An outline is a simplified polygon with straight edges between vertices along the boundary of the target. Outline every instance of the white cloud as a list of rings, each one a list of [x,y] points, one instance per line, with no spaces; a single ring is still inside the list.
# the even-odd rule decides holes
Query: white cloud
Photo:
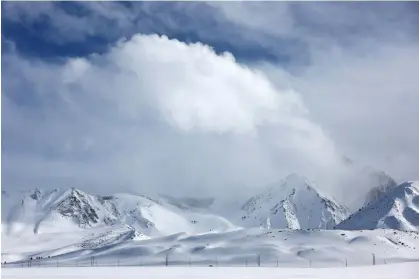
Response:
[[[209,2],[208,4],[219,9],[225,17],[231,21],[257,32],[265,32],[272,35],[289,35],[295,28],[295,22],[294,17],[292,14],[290,3],[284,2],[222,2],[216,1],[214,2]]]
[[[4,175],[12,181],[20,181],[16,177],[22,174],[21,183],[32,181],[37,184],[88,184],[92,187],[113,187],[121,185],[133,190],[143,190],[174,193],[184,193],[198,190],[203,193],[221,195],[221,191],[237,191],[237,186],[245,192],[244,188],[264,185],[292,172],[313,172],[318,167],[331,164],[335,158],[333,143],[324,135],[320,127],[311,121],[299,94],[292,90],[277,90],[263,73],[237,63],[231,54],[216,55],[210,47],[200,44],[189,44],[157,36],[136,35],[131,40],[119,42],[109,53],[83,58],[70,59],[61,65],[37,61],[28,61],[18,56],[9,55],[4,58],[7,67],[3,74],[6,87],[4,94],[6,110],[10,116],[17,115],[20,119],[6,118],[6,145],[10,147],[12,141],[21,143],[26,138],[33,138],[29,143],[31,152],[20,154],[7,148]],[[26,91],[28,100],[39,104],[13,106],[13,102],[22,102],[22,91]]]
[[[410,167],[418,159],[419,149],[416,143],[419,139],[419,131],[414,119],[419,119],[419,85],[415,74],[419,71],[419,56],[418,45],[413,42],[401,44],[395,41],[394,45],[390,43],[380,46],[374,45],[374,51],[364,53],[360,55],[352,53],[344,53],[340,55],[329,54],[327,58],[319,59],[299,79],[294,85],[300,90],[305,92],[304,98],[313,114],[330,132],[335,141],[339,143],[341,149],[364,162],[391,172],[398,180],[413,179],[419,174],[415,168]],[[401,157],[411,161],[409,165],[396,163]]]
[[[334,51],[313,50],[312,63],[303,70],[292,75],[273,65],[262,64],[258,66],[268,75],[270,80],[277,82],[277,86],[286,82],[300,93],[314,122],[321,123],[324,132],[335,144],[340,153],[344,154],[362,165],[385,171],[399,182],[416,179],[419,175],[417,166],[419,162],[419,129],[415,119],[419,119],[419,84],[416,77],[419,70],[419,50],[417,42],[390,42],[381,45],[360,40],[358,47],[364,50],[358,52],[333,46]],[[332,181],[326,184],[334,185],[335,189],[331,189],[336,197],[346,202],[362,205],[360,198],[372,185],[369,180],[353,177],[362,174],[355,172],[346,173],[344,169],[335,168],[326,174]],[[355,179],[360,179],[354,184]]]
[[[71,16],[50,6],[12,6],[6,15],[13,19],[35,21],[44,15],[50,15],[54,31],[50,35],[57,41],[83,41],[88,34],[118,37],[150,25],[157,30],[181,30],[199,34],[200,38],[233,45],[237,48],[257,45],[274,56],[291,58],[278,64],[239,64],[229,55],[216,56],[209,47],[198,44],[191,45],[155,36],[136,36],[101,55],[69,60],[63,65],[29,61],[21,57],[5,56],[3,70],[3,118],[6,178],[15,183],[59,184],[86,183],[88,188],[97,185],[113,187],[144,188],[160,191],[207,192],[236,191],[245,184],[262,186],[293,171],[313,176],[325,170],[331,181],[321,186],[342,199],[357,199],[369,185],[341,186],[339,166],[333,166],[337,151],[365,164],[385,170],[399,180],[418,179],[419,131],[415,122],[419,117],[417,108],[419,91],[416,75],[418,70],[417,14],[408,11],[416,9],[415,3],[209,3],[213,10],[200,3],[147,3],[129,8],[123,6],[84,4],[95,16],[86,18]],[[103,18],[115,21],[115,29],[103,23]],[[154,15],[153,20],[148,17],[136,21],[139,13]],[[200,18],[207,20],[198,25]]]

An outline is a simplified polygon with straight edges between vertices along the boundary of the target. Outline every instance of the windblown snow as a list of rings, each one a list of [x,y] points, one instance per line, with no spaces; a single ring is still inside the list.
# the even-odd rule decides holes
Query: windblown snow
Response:
[[[419,181],[412,181],[410,182],[406,182],[387,192],[386,195],[377,201],[361,209],[344,221],[336,226],[335,228],[349,230],[372,229],[382,228],[385,229],[393,229],[405,231],[419,231]]]
[[[397,187],[396,181],[384,172],[375,170],[370,168],[366,168],[361,171],[368,179],[369,183],[372,183],[372,186],[369,192],[367,193],[363,207],[366,206],[379,200],[385,196],[388,192]]]

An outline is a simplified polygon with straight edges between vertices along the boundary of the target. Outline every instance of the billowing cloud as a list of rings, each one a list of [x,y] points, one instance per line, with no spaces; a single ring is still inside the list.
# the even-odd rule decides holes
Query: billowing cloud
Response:
[[[359,199],[368,190],[369,184],[349,182],[342,178],[358,174],[340,167],[339,154],[350,157],[361,165],[369,165],[387,172],[400,181],[418,178],[419,131],[416,127],[418,96],[418,20],[416,3],[163,3],[152,2],[127,4],[107,3],[80,3],[75,10],[72,4],[4,4],[9,22],[37,25],[48,23],[41,31],[30,29],[33,35],[67,48],[69,43],[92,44],[89,36],[103,38],[107,44],[122,37],[127,37],[100,54],[51,62],[10,53],[2,56],[3,185],[18,185],[26,187],[37,185],[94,187],[113,192],[117,189],[196,194],[242,193],[252,186],[263,186],[294,171],[317,179],[320,187],[344,201]],[[157,36],[131,35],[157,33],[179,38],[180,42]],[[215,54],[208,45],[212,45],[217,51],[228,49],[234,54]],[[16,50],[21,51],[28,47],[17,39]],[[203,41],[196,44],[186,44],[182,41]]]
[[[292,172],[310,172],[321,166],[330,165],[335,158],[334,144],[324,135],[320,126],[312,122],[299,94],[291,89],[278,90],[263,73],[237,63],[231,54],[216,55],[210,47],[200,44],[189,44],[159,36],[136,35],[132,39],[121,41],[106,54],[68,60],[61,64],[24,59],[15,54],[4,57],[4,81],[3,106],[8,115],[3,121],[6,147],[3,174],[7,181],[48,185],[61,184],[81,184],[85,187],[99,187],[122,185],[134,191],[153,191],[173,194],[199,190],[207,194],[220,195],[223,188],[229,191],[264,185]],[[31,152],[22,152],[18,147],[26,144]]]

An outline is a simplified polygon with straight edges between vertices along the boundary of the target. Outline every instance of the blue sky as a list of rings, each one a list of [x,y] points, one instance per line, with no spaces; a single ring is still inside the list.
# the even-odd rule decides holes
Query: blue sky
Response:
[[[35,11],[39,9],[38,14],[29,16],[21,12],[11,12],[9,17],[8,10],[21,10],[30,9],[28,4],[17,4],[18,8],[13,5],[5,5],[3,28],[2,34],[4,38],[15,43],[18,51],[26,55],[45,58],[54,58],[84,56],[94,53],[103,53],[123,36],[128,38],[137,33],[146,34],[160,34],[186,42],[200,42],[212,46],[217,53],[227,51],[233,53],[237,59],[244,61],[255,60],[280,61],[285,63],[291,59],[290,48],[303,48],[305,43],[289,38],[272,38],[276,43],[280,42],[282,50],[272,49],[256,40],[250,40],[241,33],[241,27],[229,20],[217,9],[204,3],[196,3],[188,4],[194,11],[199,12],[199,16],[182,12],[183,4],[172,2],[163,3],[119,2],[98,4],[106,9],[115,9],[120,10],[120,17],[125,17],[124,13],[129,14],[129,23],[121,23],[121,27],[116,22],[123,19],[103,16],[93,19],[92,14],[98,13],[95,7],[85,3],[59,2],[55,4],[50,3],[41,8],[37,8],[41,4],[32,4]],[[65,15],[69,24],[85,24],[94,26],[93,31],[78,30],[69,38],[63,31],[64,20],[59,19],[61,15]],[[57,14],[56,24],[52,23],[54,17],[50,17],[49,13]],[[269,35],[260,34],[268,39]],[[153,9],[157,10],[157,13],[153,13]]]
[[[227,189],[233,193],[239,188],[248,193],[293,172],[315,178],[325,190],[336,196],[353,195],[368,188],[363,183],[342,181],[348,177],[340,159],[346,155],[362,166],[370,166],[387,172],[399,180],[418,179],[419,133],[413,119],[418,119],[419,87],[414,73],[418,71],[418,4],[405,2],[299,3],[275,2],[254,3],[194,2],[2,2],[2,170],[4,187],[84,187],[95,191],[114,192],[117,188],[129,191],[190,192],[197,188],[208,195]]]

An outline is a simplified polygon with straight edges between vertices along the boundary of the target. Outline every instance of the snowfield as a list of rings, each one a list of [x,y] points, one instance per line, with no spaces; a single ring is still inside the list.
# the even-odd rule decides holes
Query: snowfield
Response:
[[[143,268],[139,267],[118,267],[68,268],[10,268],[2,269],[2,279],[24,279],[28,278],[37,279],[53,279],[60,278],[83,279],[90,279],[94,278],[109,279],[119,278],[130,279],[144,278],[151,279],[183,279],[187,278],[192,279],[220,279],[224,278],[233,279],[248,279],[252,278],[275,279],[279,278],[284,279],[299,279],[303,278],[312,279],[330,279],[334,278],[345,279],[365,278],[372,279],[416,279],[419,272],[419,263],[406,263],[386,265],[340,268],[266,268],[262,267],[254,268],[237,268],[181,267],[156,268],[152,267]]]
[[[25,266],[29,258],[44,257],[41,261],[33,261],[33,266],[80,265],[90,266],[90,262],[93,256],[97,265],[117,265],[118,261],[123,265],[155,265],[164,266],[167,254],[169,265],[181,265],[206,266],[210,265],[229,266],[257,266],[257,256],[260,255],[261,266],[302,267],[324,267],[345,266],[346,262],[350,266],[371,265],[373,261],[372,254],[375,254],[376,264],[390,263],[419,260],[419,234],[415,232],[404,232],[392,230],[341,231],[337,230],[279,230],[257,228],[233,230],[228,232],[212,232],[201,234],[191,234],[181,233],[167,236],[150,238],[135,234],[135,230],[129,227],[92,229],[77,233],[43,234],[29,236],[22,238],[2,236],[2,261],[7,261],[9,265]]]

